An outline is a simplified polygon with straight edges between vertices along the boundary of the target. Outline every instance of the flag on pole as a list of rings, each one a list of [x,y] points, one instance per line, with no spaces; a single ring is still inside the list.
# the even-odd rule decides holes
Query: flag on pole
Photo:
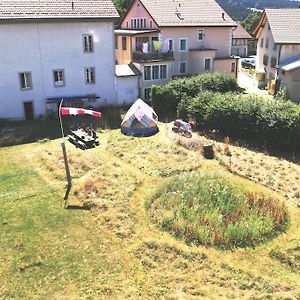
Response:
[[[94,117],[102,117],[102,113],[100,112],[95,111],[81,108],[65,107],[61,107],[60,112],[61,115],[81,115],[85,114],[92,115]]]

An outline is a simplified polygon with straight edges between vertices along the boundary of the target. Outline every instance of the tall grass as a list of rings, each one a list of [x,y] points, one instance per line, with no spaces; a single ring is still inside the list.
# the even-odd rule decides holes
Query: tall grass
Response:
[[[196,173],[179,176],[162,185],[148,202],[149,213],[154,220],[159,223],[162,228],[174,232],[177,237],[181,237],[189,241],[209,245],[215,245],[223,247],[244,246],[253,245],[266,239],[273,235],[287,224],[288,217],[286,208],[276,199],[272,199],[266,195],[244,191],[241,187],[234,184],[227,178],[219,177],[215,175],[203,175]]]

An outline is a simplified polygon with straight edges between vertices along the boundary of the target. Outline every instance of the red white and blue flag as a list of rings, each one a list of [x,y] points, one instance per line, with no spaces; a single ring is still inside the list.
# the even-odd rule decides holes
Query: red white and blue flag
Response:
[[[102,117],[102,113],[100,112],[95,111],[81,108],[65,107],[61,107],[60,113],[62,114],[60,115],[82,115],[86,114],[91,115],[94,117]]]

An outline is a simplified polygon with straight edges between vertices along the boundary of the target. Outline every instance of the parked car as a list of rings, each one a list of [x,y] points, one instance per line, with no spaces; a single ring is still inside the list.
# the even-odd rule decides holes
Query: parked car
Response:
[[[244,68],[248,69],[252,68],[255,68],[256,64],[256,62],[255,58],[251,57],[250,58],[246,58],[242,59],[241,64],[243,69]]]

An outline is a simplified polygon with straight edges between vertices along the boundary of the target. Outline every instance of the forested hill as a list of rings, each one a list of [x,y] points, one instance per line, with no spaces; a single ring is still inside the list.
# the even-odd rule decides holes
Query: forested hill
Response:
[[[280,8],[295,7],[299,7],[300,3],[300,1],[296,0],[293,1],[289,0],[216,0],[224,9],[234,20],[243,20],[248,16],[251,11],[250,8],[262,9],[267,8]]]

